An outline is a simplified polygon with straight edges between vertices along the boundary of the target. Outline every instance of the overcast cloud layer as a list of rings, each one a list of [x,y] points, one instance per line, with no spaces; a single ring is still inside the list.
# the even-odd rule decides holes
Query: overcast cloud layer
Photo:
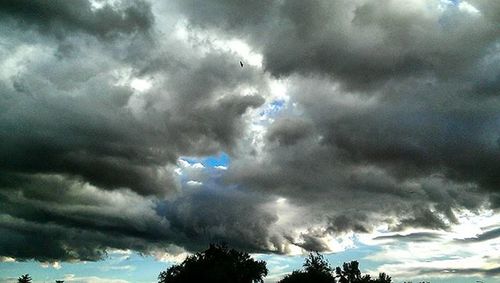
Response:
[[[199,250],[212,241],[221,241],[252,252],[293,253],[310,250],[339,251],[350,245],[344,241],[350,235],[373,235],[373,241],[388,249],[398,249],[409,243],[435,243],[452,234],[450,245],[486,243],[499,248],[499,223],[483,227],[479,235],[461,235],[455,231],[466,215],[496,217],[500,204],[500,4],[495,0],[446,1],[416,0],[411,1],[369,0],[343,1],[231,1],[227,0],[131,1],[2,1],[0,8],[0,257],[51,262],[101,259],[109,249],[129,249],[148,254],[175,254]],[[491,254],[486,265],[455,271],[461,274],[498,275],[498,255]],[[202,163],[203,157],[226,155],[231,160],[217,166]],[[422,268],[421,273],[437,274],[449,266]]]

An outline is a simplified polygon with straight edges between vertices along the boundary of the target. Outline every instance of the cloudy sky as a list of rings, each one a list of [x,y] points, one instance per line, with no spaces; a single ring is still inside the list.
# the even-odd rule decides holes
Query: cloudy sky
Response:
[[[374,274],[384,270],[398,282],[410,279],[437,282],[500,282],[500,0],[310,0],[174,0],[166,1],[92,0],[5,0],[0,2],[0,282],[11,282],[21,274],[30,272],[37,283],[61,278],[69,282],[154,282],[159,271],[214,242],[225,242],[268,262],[270,283],[301,265],[304,254],[313,249],[324,253],[334,266],[353,259],[360,260],[362,270]]]

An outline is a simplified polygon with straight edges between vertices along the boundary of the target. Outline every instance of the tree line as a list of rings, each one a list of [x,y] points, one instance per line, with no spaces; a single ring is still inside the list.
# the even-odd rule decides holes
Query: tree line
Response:
[[[215,283],[260,283],[264,282],[264,277],[268,274],[268,270],[264,261],[252,259],[249,254],[232,249],[224,245],[212,245],[206,250],[187,257],[182,263],[169,267],[166,271],[162,271],[158,277],[158,283],[192,283],[196,282]],[[305,260],[302,269],[296,270],[282,278],[278,283],[391,283],[391,277],[384,273],[380,273],[377,278],[373,278],[369,275],[362,275],[357,261],[353,261],[345,263],[340,267],[332,268],[326,259],[319,252],[311,253]]]
[[[248,253],[229,248],[225,245],[211,244],[207,250],[188,256],[182,263],[170,266],[167,270],[161,272],[158,277],[158,283],[264,283],[264,278],[268,273],[265,261],[253,259]],[[314,252],[309,254],[305,260],[302,268],[291,273],[283,277],[278,283],[392,283],[391,277],[385,273],[379,273],[377,277],[373,278],[368,274],[363,275],[360,270],[358,261],[352,261],[344,263],[341,267],[332,268],[324,256],[317,252]],[[32,279],[28,273],[18,278],[18,283],[31,283]],[[57,283],[63,283],[59,279]]]

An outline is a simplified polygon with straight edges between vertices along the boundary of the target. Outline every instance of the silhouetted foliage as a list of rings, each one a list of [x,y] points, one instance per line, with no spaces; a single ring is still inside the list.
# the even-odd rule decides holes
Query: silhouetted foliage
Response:
[[[18,278],[18,283],[31,283],[32,281],[32,279],[29,274],[26,274],[22,275],[22,276]]]
[[[342,267],[335,267],[335,276],[333,270],[321,254],[317,253],[311,253],[305,261],[303,270],[297,270],[286,276],[280,281],[277,283],[309,283],[307,282],[327,283],[391,283],[391,277],[384,273],[380,273],[377,279],[372,279],[370,275],[362,275],[359,269],[359,263],[356,261],[352,261],[348,263],[344,263]]]
[[[351,283],[358,282],[362,283],[369,282],[373,282],[370,277],[370,275],[366,275],[362,276],[360,271],[359,268],[359,263],[356,261],[352,261],[348,263],[344,263],[342,269],[339,267],[336,268],[335,273],[339,283]]]
[[[172,266],[165,271],[161,272],[158,278],[158,283],[189,283],[193,282],[216,283],[243,283],[262,282],[268,271],[265,262],[252,259],[248,253],[237,251],[233,249],[229,249],[224,245],[211,245],[206,251],[195,254],[186,258],[181,264]]]
[[[378,283],[391,283],[391,277],[384,273],[379,273],[378,279],[372,279],[370,275],[361,275],[361,272],[359,268],[359,263],[356,261],[351,261],[351,262],[343,264],[342,268],[338,267],[334,270],[339,283],[367,283],[371,282]]]
[[[375,280],[374,281],[374,282],[379,283],[390,283],[392,280],[390,276],[389,276],[384,272],[380,273],[379,272],[379,277]],[[427,283],[429,283],[428,281]]]
[[[303,266],[305,270],[297,270],[286,276],[278,283],[304,283],[308,282],[323,283],[335,283],[335,278],[332,274],[332,269],[329,264],[322,255],[317,252],[315,253],[310,253]]]

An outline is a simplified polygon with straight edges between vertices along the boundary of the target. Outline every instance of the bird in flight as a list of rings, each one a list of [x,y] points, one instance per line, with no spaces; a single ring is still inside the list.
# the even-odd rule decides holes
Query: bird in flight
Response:
[[[241,67],[243,67],[244,66],[241,60],[240,62],[239,62]]]

